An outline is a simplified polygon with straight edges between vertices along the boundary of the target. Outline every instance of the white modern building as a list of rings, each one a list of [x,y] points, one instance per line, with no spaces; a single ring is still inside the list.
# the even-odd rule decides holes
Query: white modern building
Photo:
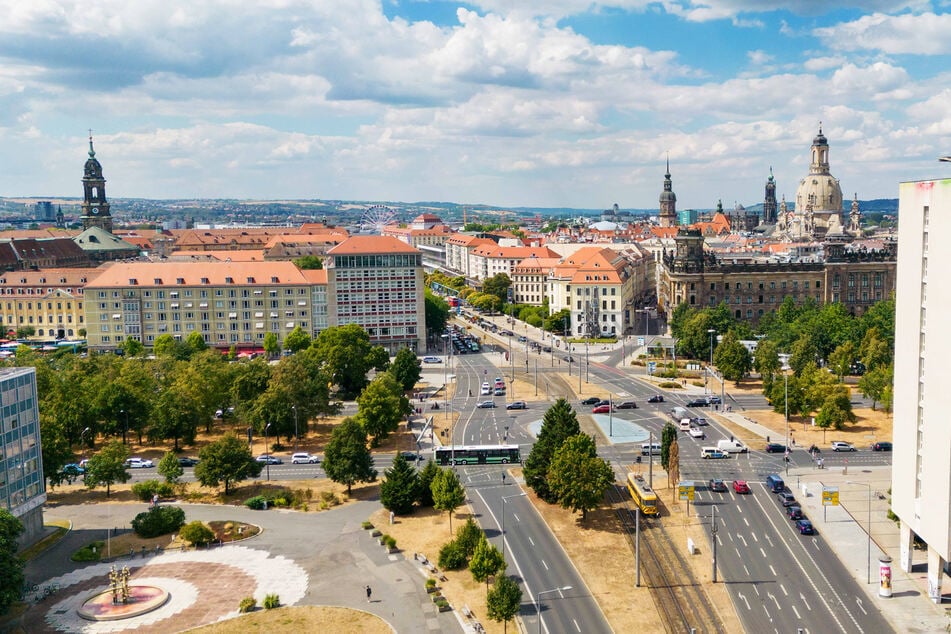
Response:
[[[951,356],[951,331],[944,322],[951,307],[951,288],[944,276],[951,267],[951,253],[943,242],[951,232],[951,179],[901,183],[900,188],[896,315],[895,333],[894,432],[892,507],[901,520],[900,568],[911,572],[913,539],[915,535],[928,545],[928,597],[940,603],[942,571],[951,557],[951,424],[947,421],[951,407],[951,392],[947,389],[948,361]]]

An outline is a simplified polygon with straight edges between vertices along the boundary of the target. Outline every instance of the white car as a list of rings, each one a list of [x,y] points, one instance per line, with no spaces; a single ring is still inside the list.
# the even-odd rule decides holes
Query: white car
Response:
[[[847,442],[843,441],[834,441],[831,445],[832,451],[836,452],[843,451],[848,452],[852,452],[856,451],[855,447],[851,444]]]
[[[442,362],[442,358],[435,356],[427,356],[423,358],[423,362],[426,363],[437,364]]]
[[[491,389],[489,383],[486,382],[482,384],[481,388],[480,395],[490,395],[491,393]]]
[[[125,467],[130,468],[149,468],[154,466],[154,463],[150,460],[134,457],[128,458],[125,462]]]
[[[292,455],[291,460],[292,464],[315,464],[319,462],[319,458],[315,456],[308,453],[296,453]]]
[[[688,432],[691,437],[696,438],[705,439],[705,432],[698,427],[691,427]]]

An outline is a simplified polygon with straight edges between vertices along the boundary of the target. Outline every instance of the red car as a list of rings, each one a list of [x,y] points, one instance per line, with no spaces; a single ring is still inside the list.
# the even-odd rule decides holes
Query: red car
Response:
[[[746,481],[740,480],[734,480],[733,483],[733,488],[736,494],[748,494],[751,492],[749,487]]]
[[[591,413],[607,413],[611,412],[611,405],[607,404],[599,405],[593,408]]]

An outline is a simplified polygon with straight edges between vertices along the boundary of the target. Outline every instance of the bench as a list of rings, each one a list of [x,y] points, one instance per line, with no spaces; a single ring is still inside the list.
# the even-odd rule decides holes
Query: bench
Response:
[[[463,615],[467,618],[473,618],[473,615],[471,610],[468,605],[464,605],[462,609],[462,611]]]

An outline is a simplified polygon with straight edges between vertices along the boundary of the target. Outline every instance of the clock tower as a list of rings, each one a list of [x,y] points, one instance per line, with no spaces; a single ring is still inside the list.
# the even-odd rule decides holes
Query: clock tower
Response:
[[[105,180],[102,175],[102,168],[99,162],[95,157],[92,135],[90,130],[88,158],[84,167],[84,174],[82,180],[84,192],[83,202],[81,204],[81,218],[84,231],[95,226],[111,233],[113,228],[113,222],[110,212],[110,205],[106,198],[105,187]]]

